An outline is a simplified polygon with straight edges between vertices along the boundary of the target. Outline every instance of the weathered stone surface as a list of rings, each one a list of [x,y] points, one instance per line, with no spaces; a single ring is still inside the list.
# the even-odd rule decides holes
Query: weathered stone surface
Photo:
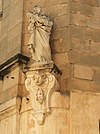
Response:
[[[91,55],[88,53],[81,53],[80,51],[80,53],[76,51],[72,51],[71,53],[70,51],[70,61],[69,59],[70,63],[72,63],[79,64],[91,66],[100,66],[100,62],[97,62],[100,60],[100,56],[98,55]]]
[[[91,40],[95,42],[100,42],[100,30],[96,29],[86,28],[85,31],[85,37],[89,40]]]
[[[18,84],[19,72],[19,68],[16,69],[9,74],[5,76],[3,83],[3,90],[2,88],[3,91],[8,89],[12,87],[13,87],[13,86]]]
[[[98,0],[79,0],[82,2],[80,3],[88,4],[94,6],[99,6],[100,5],[100,1]]]
[[[64,15],[68,14],[68,3],[63,3],[61,4],[53,5],[51,8],[51,6],[47,8],[47,7],[44,8],[44,12],[46,12],[48,16],[49,15],[51,18],[55,18],[55,17]]]
[[[62,134],[60,133],[65,134],[66,134],[67,131],[69,134],[70,129],[69,131],[69,121],[70,123],[69,115],[69,111],[65,109],[62,109],[58,108],[56,109],[52,109],[52,114],[49,116],[48,117],[46,121],[46,124],[44,124],[44,128],[42,128],[42,132],[45,134],[46,133],[51,134],[51,127],[52,129],[52,134]]]
[[[61,15],[63,16],[59,16],[55,18],[54,23],[54,27],[56,28],[60,28],[65,27],[69,25],[69,15]]]
[[[79,13],[75,14],[71,13],[70,16],[70,24],[81,26],[86,26],[87,24],[87,16],[85,15],[83,15]]]
[[[99,18],[91,17],[90,17],[87,22],[87,26],[90,28],[91,28],[95,29],[100,30],[100,19]]]
[[[91,54],[95,54],[99,55],[100,53],[100,42],[91,42],[90,46],[90,50]]]
[[[51,55],[53,56],[53,61],[56,63],[54,64],[60,65],[58,64],[63,65],[70,63],[69,62],[68,57],[68,53],[59,53]]]
[[[33,110],[30,102],[34,102],[32,101],[28,91],[27,92],[24,84],[25,76],[21,70],[17,71],[12,70],[12,72],[5,77],[3,81],[0,81],[0,102],[3,104],[0,109],[4,109],[4,113],[5,114],[1,115],[2,120],[0,120],[0,133],[5,134],[44,134],[64,134],[68,133],[75,134],[98,134],[99,130],[100,106],[99,104],[100,100],[100,62],[100,23],[100,1],[98,0],[50,0],[48,3],[48,0],[9,0],[3,0],[3,15],[0,19],[0,63],[4,62],[14,54],[22,52],[24,54],[30,57],[29,51],[28,50],[29,32],[27,28],[28,26],[27,12],[31,11],[32,7],[39,4],[43,11],[43,13],[50,17],[54,24],[52,31],[52,36],[50,39],[50,46],[52,50],[52,58],[54,62],[62,73],[62,76],[57,77],[60,84],[60,88],[59,92],[54,92],[51,97],[50,106],[51,113],[47,117],[44,124],[39,126],[36,120],[33,115]],[[13,102],[12,98],[18,96],[19,96],[23,99],[21,105],[18,105],[19,109],[17,109],[18,116],[12,111],[8,112],[9,108]],[[8,103],[8,99],[11,103]],[[38,108],[41,109],[41,107]]]
[[[79,79],[74,78],[71,82],[71,88],[72,86],[71,90],[75,90],[86,91],[95,91],[93,87],[93,83],[94,82],[90,81]]]
[[[98,0],[72,0],[72,1],[84,4],[94,6],[99,6],[100,5],[100,1]]]
[[[92,46],[91,48],[91,44],[89,44],[89,41],[83,38],[84,39],[80,38],[73,38],[72,36],[71,41],[71,45],[70,43],[71,47],[71,48],[76,49],[82,52],[88,52],[89,53],[93,51],[93,48],[91,51]],[[96,48],[97,48],[97,47],[96,46]],[[95,49],[94,50],[95,52]]]
[[[91,67],[80,65],[74,65],[74,77],[83,79],[92,80],[93,80],[93,71]]]
[[[58,107],[56,108],[62,108],[69,109],[70,105],[69,107],[69,101],[70,99],[68,95],[66,94],[62,94],[62,96],[59,92],[55,92],[52,94],[51,101],[51,106],[52,108],[56,107],[54,108]],[[58,100],[58,101],[57,102],[57,100]]]
[[[100,7],[93,7],[93,13],[94,17],[100,18]]]
[[[70,7],[70,11],[71,13],[82,14],[88,16],[92,16],[93,14],[93,7],[89,5],[79,3],[73,2],[71,2]]]
[[[94,75],[93,80],[97,82],[100,82],[100,70],[95,70],[95,71]]]
[[[73,25],[69,27],[71,28],[70,29],[71,37],[72,37],[80,39],[83,39],[84,37],[84,31],[83,27]]]
[[[100,105],[99,107],[100,98],[100,94],[91,93],[87,92],[86,93],[82,92],[72,92],[71,95],[71,116],[72,114],[71,119],[71,133],[76,134],[81,134],[92,133],[96,134],[94,133],[99,133],[99,129],[98,128],[100,113],[96,111],[100,111]],[[92,126],[92,130],[91,128]]]

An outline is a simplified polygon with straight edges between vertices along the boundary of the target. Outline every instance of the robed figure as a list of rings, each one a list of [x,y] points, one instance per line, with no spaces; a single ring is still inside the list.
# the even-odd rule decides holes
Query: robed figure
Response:
[[[37,62],[40,62],[51,61],[51,51],[49,43],[50,36],[51,30],[53,24],[51,20],[49,19],[50,18],[42,14],[42,10],[37,6],[35,6],[33,10],[33,12],[29,12],[27,15],[29,19],[29,24],[28,29],[30,32],[30,38],[28,43],[29,49],[31,53],[32,59]]]

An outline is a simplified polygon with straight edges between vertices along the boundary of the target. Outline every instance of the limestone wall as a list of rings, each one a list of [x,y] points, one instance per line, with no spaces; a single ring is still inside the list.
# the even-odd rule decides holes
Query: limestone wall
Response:
[[[99,134],[100,132],[100,128],[99,130],[100,124],[100,98],[100,94],[96,93],[84,92],[75,92],[71,93],[71,112],[70,110],[71,114],[71,134],[87,134],[85,133],[94,134]]]
[[[100,8],[100,1],[98,0],[95,1],[91,0],[84,1],[82,0],[72,0],[74,1],[70,2],[70,24],[71,24],[70,28],[70,32],[71,40],[70,45],[72,49],[70,56],[70,63],[72,63],[73,72],[72,75],[72,89],[78,89],[84,91],[88,91],[99,92],[100,90],[99,85],[100,87],[100,61],[100,37],[99,39],[100,33],[100,14],[99,16]]]
[[[71,48],[70,57],[70,63],[72,64],[71,77],[71,91],[70,104],[71,120],[70,118],[71,125],[70,123],[71,130],[71,134],[88,134],[92,133],[94,134],[98,134],[100,133],[99,126],[99,121],[100,117],[99,113],[100,109],[99,103],[100,95],[100,37],[99,39],[100,33],[100,1],[98,0],[72,0],[70,3],[70,44]]]
[[[47,116],[43,125],[39,125],[36,119],[33,115],[32,107],[30,102],[32,101],[29,94],[26,90],[24,84],[26,78],[22,71],[17,63],[12,66],[10,72],[4,76],[4,77],[0,82],[0,133],[5,134],[13,134],[11,133],[20,134],[80,134],[100,134],[99,130],[100,108],[99,104],[100,98],[100,40],[100,1],[98,0],[38,0],[3,0],[3,16],[0,16],[0,64],[1,64],[16,54],[21,52],[23,54],[27,56],[31,56],[28,49],[28,42],[30,34],[27,28],[28,26],[27,12],[31,11],[32,7],[36,5],[40,6],[45,14],[50,17],[53,22],[54,23],[50,40],[50,45],[52,52],[52,58],[54,62],[62,73],[58,80],[60,84],[60,92],[54,92],[51,97],[50,106],[51,113]]]
[[[22,25],[22,21],[23,5],[23,0],[19,1],[21,0],[2,0],[3,4],[3,13],[1,18],[0,16],[0,63],[2,63],[16,54],[21,52],[21,39],[22,35],[21,37]]]

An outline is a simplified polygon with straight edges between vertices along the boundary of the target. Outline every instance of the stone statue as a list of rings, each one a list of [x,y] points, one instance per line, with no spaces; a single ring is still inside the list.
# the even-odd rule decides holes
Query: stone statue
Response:
[[[42,10],[37,6],[35,6],[33,10],[33,12],[29,12],[27,15],[29,19],[29,23],[28,30],[29,30],[31,35],[30,34],[30,38],[28,44],[31,55],[33,60],[37,62],[40,62],[51,61],[51,51],[49,43],[51,29],[53,24],[51,20],[46,16],[42,14]]]
[[[47,16],[43,15],[41,10],[39,7],[35,6],[33,10],[33,12],[30,12],[27,14],[29,19],[29,24],[28,28],[30,32],[30,38],[28,44],[31,55],[32,56],[30,64],[28,65],[28,69],[26,72],[25,88],[29,91],[31,100],[31,103],[33,111],[33,115],[37,120],[40,125],[41,125],[44,123],[45,119],[51,112],[51,107],[50,105],[51,101],[51,97],[54,91],[58,91],[60,87],[58,82],[55,76],[52,72],[54,65],[53,61],[51,59],[51,51],[49,43],[50,34],[53,23],[52,22]]]

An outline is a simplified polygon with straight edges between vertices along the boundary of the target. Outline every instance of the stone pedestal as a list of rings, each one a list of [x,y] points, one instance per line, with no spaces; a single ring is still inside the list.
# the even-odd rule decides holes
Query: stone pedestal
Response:
[[[51,113],[50,107],[50,103],[51,97],[53,92],[59,89],[59,84],[56,78],[51,72],[53,65],[52,61],[51,63],[47,63],[37,62],[38,63],[33,63],[30,67],[30,68],[26,73],[26,78],[27,76],[25,83],[26,88],[29,92],[31,97],[31,101],[33,112],[33,116],[35,116],[39,124],[42,125],[44,123],[45,119],[48,115],[49,114]]]

